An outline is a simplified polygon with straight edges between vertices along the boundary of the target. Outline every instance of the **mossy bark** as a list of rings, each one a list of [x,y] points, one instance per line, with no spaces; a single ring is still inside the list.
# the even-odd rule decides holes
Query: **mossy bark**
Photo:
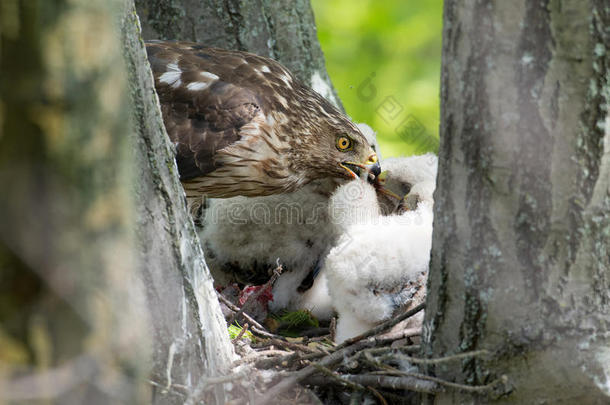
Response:
[[[234,354],[213,285],[192,220],[186,208],[185,195],[179,180],[174,155],[162,121],[158,100],[140,32],[139,22],[131,1],[127,1],[128,6],[123,22],[123,41],[129,76],[129,89],[132,102],[135,130],[133,146],[137,165],[135,190],[138,222],[136,227],[139,245],[140,268],[151,310],[151,323],[154,331],[152,377],[161,387],[155,389],[155,403],[183,403],[188,397],[184,391],[192,393],[205,378],[229,373]],[[226,403],[222,385],[217,385],[215,393],[216,403]],[[171,389],[172,384],[181,385],[183,390]]]
[[[228,373],[234,356],[220,309],[177,175],[174,159],[163,124],[132,0],[23,1],[15,0],[1,2],[0,85],[0,180],[6,189],[0,204],[0,403],[20,401],[58,403],[151,403],[182,403],[205,377]],[[208,403],[225,403],[223,386],[200,397]]]
[[[317,38],[314,16],[309,0],[136,0],[136,6],[142,22],[144,39],[165,39],[197,42],[213,47],[248,51],[277,60],[287,67],[305,83],[320,93],[339,108],[343,108],[326,71],[323,54]]]
[[[495,356],[440,366],[429,370],[438,376],[458,382],[484,384],[504,375],[509,379],[498,392],[506,394],[497,403],[607,403],[610,399],[610,123],[608,112],[610,100],[610,6],[603,0],[586,0],[493,2],[452,0],[445,1],[441,97],[441,136],[438,184],[435,196],[435,221],[425,326],[425,355],[436,356],[488,348]],[[492,399],[448,392],[428,400],[432,403],[488,403]]]
[[[45,1],[14,0],[1,2],[0,47],[0,181],[3,187],[0,208],[0,402],[95,403],[143,403],[149,389],[145,379],[148,350],[147,316],[137,311],[144,306],[144,294],[134,266],[133,202],[130,197],[129,116],[125,77],[115,21],[120,2],[103,0]]]

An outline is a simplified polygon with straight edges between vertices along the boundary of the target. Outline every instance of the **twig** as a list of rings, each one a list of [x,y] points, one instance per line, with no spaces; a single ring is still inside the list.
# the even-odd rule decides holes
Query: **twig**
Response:
[[[396,348],[388,347],[383,347],[371,348],[364,350],[372,354],[383,354],[389,352],[394,352],[396,351],[413,353],[417,352],[421,349],[421,345],[408,345],[410,346],[405,346]]]
[[[332,343],[333,347],[334,345],[334,344],[330,338],[330,337],[329,333],[328,335],[316,336],[311,337],[307,336],[307,341],[308,343],[315,342],[323,342]]]
[[[272,387],[262,396],[258,398],[254,403],[260,405],[271,403],[273,399],[292,387],[304,379],[315,373],[319,369],[315,368],[318,366],[312,364],[296,372],[290,377],[286,378],[282,381]],[[325,357],[316,364],[327,367],[341,361],[346,357],[357,351],[366,347],[369,345],[374,344],[374,338],[361,341],[349,346],[336,351]]]
[[[283,339],[283,337],[276,335],[266,331],[266,329],[262,325],[249,315],[243,311],[242,315],[252,326],[250,327],[250,331],[260,335],[267,338],[272,338]],[[230,310],[236,312],[241,309],[232,303],[225,297],[222,294],[218,293],[218,297],[220,301],[226,305]]]
[[[334,348],[332,352],[317,363],[312,364],[296,372],[274,386],[255,402],[255,404],[265,404],[294,385],[313,374],[317,371],[317,365],[321,365],[327,367],[341,361],[356,352],[373,345],[386,341],[383,336],[362,336],[352,344],[344,347],[338,346]],[[309,359],[315,358],[321,356],[317,353],[313,353],[305,356],[300,356],[293,354],[288,357],[275,359],[274,360],[279,362]],[[415,308],[400,316],[401,318],[397,323],[420,311],[423,308]],[[366,333],[372,333],[376,328]],[[258,368],[259,363],[255,364]]]
[[[282,357],[261,360],[255,364],[255,367],[260,368],[267,369],[271,367],[285,363],[289,365],[298,361],[308,361],[323,357],[329,353],[318,352],[305,355],[295,353]],[[384,353],[389,351],[398,350],[412,352],[418,351],[420,347],[419,345],[413,345],[394,349],[387,347],[366,349],[376,353]],[[383,345],[395,340],[392,336],[382,335],[380,336],[375,336],[371,341],[371,346]],[[327,350],[331,353],[336,351],[337,347]]]
[[[278,339],[274,338],[270,338],[269,342],[280,347],[286,348],[294,350],[298,350],[307,353],[318,353],[319,351],[311,348],[305,345]]]
[[[411,377],[411,378],[403,376],[401,377],[367,374],[361,375],[343,375],[342,378],[362,385],[381,388],[402,389],[431,394],[439,393],[445,390],[437,384],[433,384],[421,381],[420,379]]]
[[[377,390],[370,386],[366,386],[366,388],[370,391],[381,401],[382,405],[388,405],[387,401],[385,399]]]
[[[248,329],[249,328],[249,324],[247,323],[245,323],[242,328],[238,334],[232,341],[232,343],[234,343],[241,339]]]
[[[400,315],[383,323],[372,329],[359,335],[346,340],[341,344],[336,347],[335,350],[339,350],[361,340],[380,333],[392,327],[406,319],[416,314],[425,308],[425,304],[423,303]]]
[[[476,385],[474,386],[451,382],[439,378],[418,373],[404,372],[397,370],[397,374],[406,377],[411,377],[420,380],[430,381],[442,386],[455,389],[459,391],[471,393],[486,394],[493,390],[493,388],[502,383],[506,383],[508,377],[503,376],[485,385]]]
[[[441,357],[435,358],[424,358],[412,357],[404,355],[400,355],[400,358],[411,363],[416,364],[426,364],[428,365],[437,364],[474,357],[481,356],[485,356],[490,354],[490,352],[486,350],[478,350],[476,351],[464,352],[459,354]]]
[[[226,305],[229,309],[235,313],[241,310],[240,309],[240,308],[231,302],[225,297],[220,293],[217,293],[218,297],[220,301]],[[250,323],[254,326],[258,327],[259,328],[264,329],[264,327],[250,316],[246,313],[242,313],[242,316]],[[230,325],[229,321],[226,323]]]
[[[373,393],[381,402],[383,404],[387,405],[387,402],[379,392],[372,387],[368,386],[363,386],[360,384],[344,379],[341,375],[336,373],[329,369],[318,364],[313,364],[321,373],[329,377],[333,380],[338,382],[342,386],[347,386],[353,390],[358,391],[362,391],[367,390]],[[322,384],[313,384],[319,386],[324,385],[329,382],[327,380],[323,380]]]
[[[211,386],[225,383],[230,382],[241,379],[247,376],[249,370],[242,370],[240,372],[223,376],[203,378],[201,378],[195,388],[184,403],[186,405],[194,405],[200,398],[203,393]]]
[[[319,364],[313,364],[314,367],[323,374],[329,377],[338,382],[342,385],[346,385],[354,390],[363,390],[366,388],[358,384],[341,378],[341,376],[335,373],[331,370],[326,367],[322,366]]]
[[[270,338],[279,339],[281,340],[283,337],[274,334],[267,331],[263,328],[261,329],[257,327],[253,326],[250,329],[253,333],[265,338],[270,339]],[[242,314],[245,315],[245,314],[246,313]]]
[[[405,338],[408,338],[421,335],[421,328],[410,328],[408,329],[404,329],[383,334],[383,336],[385,339],[393,341],[398,340]]]
[[[281,365],[287,367],[290,365],[299,361],[307,361],[323,357],[327,354],[322,352],[313,353],[304,355],[298,353],[293,353],[289,355],[280,357],[263,359],[260,360],[255,363],[255,367],[259,369],[268,369],[272,367],[277,365]]]
[[[399,390],[404,389],[412,391],[432,394],[442,392],[445,390],[437,384],[423,381],[416,378],[409,378],[402,376],[392,376],[372,374],[345,374],[341,375],[342,381],[348,381],[362,385],[367,388],[371,387],[391,389]],[[303,383],[313,386],[323,386],[328,385],[331,381],[326,376],[316,375],[305,379]]]
[[[277,267],[273,271],[273,273],[270,279],[254,293],[247,297],[244,303],[238,311],[231,316],[227,322],[229,325],[233,323],[234,320],[238,319],[243,314],[244,310],[248,307],[249,303],[254,301],[259,298],[262,293],[268,289],[273,287],[277,279],[280,275],[282,271],[282,265],[278,263]]]
[[[387,370],[396,371],[397,369],[388,365],[385,364],[378,360],[374,358],[373,357],[371,353],[365,350],[361,352],[361,353],[365,358],[369,364],[376,367]]]
[[[395,375],[403,377],[410,377],[417,378],[421,376],[415,373],[405,372],[383,363],[373,358],[371,353],[366,351],[360,352],[363,354],[367,362],[371,365],[379,368],[385,370],[371,373],[377,375],[381,373]],[[419,378],[423,380],[428,380],[428,378]]]
[[[385,336],[377,336],[367,340],[363,345],[354,345],[358,342],[384,331],[407,318],[416,314],[424,308],[423,304],[406,312],[398,317],[386,322],[371,330],[363,334],[347,340],[337,347],[330,349],[331,354],[323,358],[318,364],[324,365],[328,362],[333,362],[337,353],[341,353],[345,358],[360,349],[369,346],[396,340],[396,335]],[[310,365],[296,373],[292,377],[288,378],[272,387],[257,403],[263,403],[269,400],[298,382],[314,373],[316,369],[314,365]],[[297,361],[308,360],[312,360],[324,356],[324,353],[312,353],[304,356],[296,353],[287,356],[270,359],[261,359],[254,365],[258,368],[268,368],[278,364],[286,363],[288,365]]]
[[[275,350],[264,350],[255,352],[236,360],[233,364],[233,368],[237,366],[244,363],[248,363],[254,360],[256,360],[260,357],[265,356],[274,356],[283,355],[289,352],[279,350]]]
[[[155,381],[148,379],[148,383],[156,387],[161,389],[162,393],[165,392],[171,392],[180,396],[184,398],[187,398],[188,392],[188,388],[182,385],[174,384],[173,384],[168,388],[166,384],[161,384]]]
[[[363,354],[368,362],[375,366],[385,369],[386,373],[390,373],[401,376],[415,378],[421,380],[430,381],[443,386],[452,388],[467,392],[482,393],[489,391],[499,383],[503,381],[503,379],[499,379],[495,380],[489,384],[481,386],[470,386],[462,384],[450,382],[439,378],[418,373],[403,371],[382,363],[372,358],[371,352],[363,351]],[[416,359],[419,360],[437,360],[432,363],[423,363],[426,364],[438,364],[444,362],[480,355],[484,352],[489,353],[484,350],[461,353],[460,355],[450,356],[433,359]],[[407,356],[402,355],[401,358],[414,359]]]

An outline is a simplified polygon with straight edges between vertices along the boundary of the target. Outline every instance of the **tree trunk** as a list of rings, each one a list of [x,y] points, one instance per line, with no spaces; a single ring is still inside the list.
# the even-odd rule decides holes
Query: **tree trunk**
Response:
[[[301,80],[342,110],[343,108],[326,71],[323,54],[318,41],[313,13],[309,0],[257,0],[249,1],[227,0],[136,0],[136,6],[142,22],[143,38],[148,39],[167,39],[198,42],[213,47],[247,51],[263,56],[270,57],[282,63]]]
[[[0,401],[41,400],[57,403],[148,403],[154,383],[159,387],[152,400],[157,403],[183,403],[192,392],[211,404],[204,387],[206,377],[229,373],[234,353],[185,200],[161,116],[132,1],[76,0],[60,7],[42,2],[20,1],[2,2],[0,85],[3,91],[0,106],[0,179],[7,193],[0,201],[0,289],[2,296],[0,303]],[[225,403],[223,385],[215,385],[215,403]]]
[[[163,124],[152,76],[141,37],[139,24],[132,1],[128,1],[123,24],[123,39],[128,67],[131,98],[134,108],[135,128],[135,154],[138,162],[137,181],[135,187],[138,218],[137,230],[141,269],[151,310],[151,320],[155,334],[152,379],[166,389],[159,389],[155,403],[183,403],[185,398],[179,391],[170,388],[173,383],[185,387],[184,391],[194,393],[205,378],[228,374],[234,355],[213,285],[192,220],[186,208],[185,195],[179,180],[173,152]],[[220,383],[216,388],[216,403],[225,403],[223,387]]]
[[[446,0],[444,14],[440,164],[435,202],[435,219],[424,342],[427,356],[439,356],[479,349],[489,349],[493,355],[440,365],[429,370],[440,377],[459,382],[485,384],[505,375],[508,382],[497,387],[496,394],[503,390],[502,403],[602,404],[610,402],[610,253],[610,119],[607,112],[610,101],[610,10],[605,0],[522,1],[470,1]],[[437,404],[490,402],[489,398],[445,392],[428,401]]]
[[[142,403],[147,397],[146,364],[149,348],[143,289],[134,267],[132,202],[128,182],[131,166],[128,152],[129,112],[122,58],[113,21],[118,3],[105,0],[74,0],[57,8],[46,1],[15,0],[1,2],[0,123],[0,182],[3,187],[0,212],[0,402],[95,403]]]

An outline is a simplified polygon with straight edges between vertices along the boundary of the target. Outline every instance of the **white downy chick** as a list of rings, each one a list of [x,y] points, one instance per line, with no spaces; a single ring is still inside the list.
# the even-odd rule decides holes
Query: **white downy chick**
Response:
[[[336,190],[338,185],[333,179],[316,180],[293,193],[251,198],[239,197],[224,199],[209,199],[200,219],[202,228],[199,233],[208,265],[217,284],[224,285],[237,281],[246,284],[262,284],[267,281],[279,261],[284,270],[273,287],[273,301],[269,303],[272,310],[285,309],[307,309],[320,319],[329,319],[332,314],[332,306],[324,283],[317,283],[315,288],[309,288],[313,280],[312,274],[319,271],[320,259],[336,241],[340,233],[328,217],[328,205],[331,194]],[[357,124],[375,150],[379,151],[374,131],[364,124]]]
[[[407,157],[389,158],[382,161],[382,170],[388,173],[385,179],[384,187],[392,191],[399,196],[409,196],[405,199],[409,206],[417,202],[412,200],[418,195],[429,196],[429,202],[432,202],[432,196],[435,186],[435,182],[437,170],[437,156],[431,153],[427,154]],[[388,215],[392,213],[396,213],[400,208],[397,200],[379,192],[378,198],[383,215]],[[418,187],[422,192],[411,192],[413,187]],[[414,209],[414,206],[409,207]]]
[[[336,341],[340,342],[359,334],[390,318],[397,310],[410,308],[423,302],[431,246],[433,211],[433,195],[436,172],[436,158],[433,154],[406,158],[394,159],[382,169],[389,170],[394,180],[410,185],[409,198],[416,200],[416,209],[407,211],[399,215],[362,217],[362,211],[380,212],[383,205],[375,196],[373,187],[365,183],[361,184],[370,191],[363,192],[359,207],[347,207],[342,198],[331,198],[331,209],[346,217],[352,217],[336,245],[326,257],[323,272],[327,279],[328,287],[333,304],[339,315],[337,327]],[[338,196],[348,185],[344,185],[336,192]]]

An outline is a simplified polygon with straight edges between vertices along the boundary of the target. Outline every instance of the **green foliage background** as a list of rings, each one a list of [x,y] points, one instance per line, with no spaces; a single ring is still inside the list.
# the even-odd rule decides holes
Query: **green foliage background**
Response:
[[[397,156],[438,150],[440,64],[442,21],[442,0],[417,1],[413,0],[312,0],[318,31],[318,36],[325,54],[327,68],[347,112],[357,122],[365,122],[377,131],[383,157]]]

